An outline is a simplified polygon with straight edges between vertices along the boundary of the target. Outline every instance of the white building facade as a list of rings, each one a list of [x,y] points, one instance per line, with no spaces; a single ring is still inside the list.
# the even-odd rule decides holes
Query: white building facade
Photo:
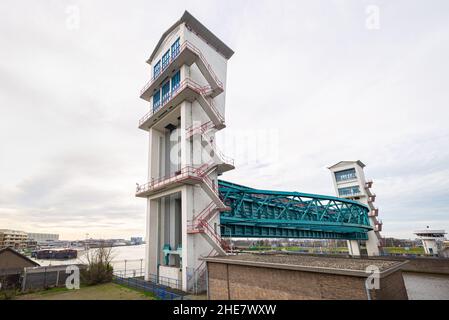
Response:
[[[368,216],[369,214],[370,223],[374,230],[368,232],[368,239],[365,243],[368,256],[378,256],[381,252],[381,240],[382,222],[378,218],[379,211],[374,204],[376,196],[371,190],[373,184],[373,180],[366,180],[363,168],[366,166],[359,160],[357,161],[341,161],[334,165],[328,168],[332,174],[332,178],[336,194],[339,197],[358,201],[368,206],[370,210]],[[355,256],[360,256],[360,242],[357,240],[348,240],[348,246],[349,254]]]
[[[38,243],[44,243],[54,241],[58,241],[59,239],[59,234],[40,233],[28,233],[28,239],[31,240],[35,241]]]
[[[442,247],[442,243],[445,238],[445,234],[446,234],[445,230],[434,230],[427,228],[429,229],[415,231],[414,234],[418,236],[418,237],[422,242],[425,254],[430,255],[438,255],[440,247]]]
[[[151,79],[141,92],[141,97],[150,103],[150,110],[139,122],[139,128],[148,132],[149,140],[148,183],[137,186],[136,196],[147,199],[146,267],[145,274],[146,280],[157,281],[187,291],[192,291],[205,276],[205,264],[199,259],[209,255],[226,254],[227,243],[221,239],[219,212],[228,209],[219,197],[217,176],[234,168],[233,160],[226,157],[218,150],[215,141],[215,133],[225,127],[225,101],[227,61],[234,52],[190,14],[186,11],[181,19],[166,31],[157,45],[148,61],[151,67]]]
[[[26,243],[28,239],[28,237],[27,233],[22,231],[16,230],[4,229],[0,229],[0,248],[9,247],[17,249],[22,249],[26,247]]]

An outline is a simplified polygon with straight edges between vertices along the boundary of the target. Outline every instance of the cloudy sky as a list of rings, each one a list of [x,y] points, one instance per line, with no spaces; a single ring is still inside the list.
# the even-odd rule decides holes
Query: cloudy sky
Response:
[[[92,237],[126,237],[145,234],[145,200],[134,198],[135,182],[145,183],[148,140],[145,132],[137,129],[137,120],[147,112],[149,104],[139,98],[139,92],[149,77],[149,68],[145,62],[163,32],[187,9],[236,52],[228,64],[226,119],[227,128],[219,133],[224,151],[236,159],[237,168],[222,178],[260,188],[334,194],[330,175],[326,167],[340,160],[362,160],[366,165],[366,176],[373,179],[385,236],[411,238],[413,230],[427,226],[449,230],[449,1],[394,0],[212,1],[152,1],[2,0],[0,4],[0,49],[0,227],[39,232],[57,232],[65,239],[84,238],[87,232]]]

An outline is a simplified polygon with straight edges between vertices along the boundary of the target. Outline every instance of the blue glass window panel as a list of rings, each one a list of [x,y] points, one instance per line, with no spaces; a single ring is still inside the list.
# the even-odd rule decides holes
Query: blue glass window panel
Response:
[[[180,38],[178,38],[173,44],[171,48],[171,54],[172,60],[179,54],[180,50]]]
[[[337,189],[340,196],[346,196],[359,195],[360,193],[360,191],[359,186],[353,186],[349,187],[346,187]]]
[[[160,59],[154,67],[153,72],[153,79],[154,79],[160,74],[161,68],[161,62]]]
[[[354,168],[352,168],[350,169],[344,170],[336,172],[335,173],[335,177],[337,182],[349,180],[355,179],[357,178],[356,173]]]
[[[162,87],[162,104],[164,104],[170,97],[170,81],[167,81]]]
[[[181,79],[180,75],[180,71],[178,70],[173,76],[171,79],[171,83],[172,91],[174,91],[178,89],[180,85],[180,79]]]
[[[161,100],[160,97],[161,99],[160,91],[158,90],[153,96],[153,111],[155,111],[159,108]]]
[[[170,50],[169,50],[163,55],[162,60],[162,68],[163,70],[168,66],[170,58]]]

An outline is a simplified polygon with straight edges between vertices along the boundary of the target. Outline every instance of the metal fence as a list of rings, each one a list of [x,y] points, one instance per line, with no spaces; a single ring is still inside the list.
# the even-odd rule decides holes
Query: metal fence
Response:
[[[64,286],[67,278],[71,274],[66,272],[68,265],[62,265],[60,266],[36,267],[29,268],[25,268],[21,278],[21,282],[20,284],[22,291],[44,289],[52,287]],[[81,270],[87,266],[78,264],[77,267]]]
[[[154,282],[149,281],[145,281],[145,280],[141,278],[131,277],[126,277],[126,275],[122,273],[123,276],[119,276],[120,272],[118,273],[114,273],[113,280],[115,283],[127,286],[134,289],[140,290],[144,292],[151,293],[159,299],[166,300],[183,300],[186,298],[182,294],[176,293],[172,291],[168,288]]]
[[[152,283],[158,285],[178,290],[182,290],[182,281],[176,279],[160,276],[158,276],[150,273],[147,281]],[[145,275],[143,270],[139,269],[124,269],[120,270],[114,269],[114,275],[124,279],[131,278],[138,278],[143,279]]]

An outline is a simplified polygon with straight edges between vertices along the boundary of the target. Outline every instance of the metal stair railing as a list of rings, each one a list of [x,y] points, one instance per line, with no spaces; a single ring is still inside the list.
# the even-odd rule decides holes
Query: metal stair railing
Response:
[[[190,88],[199,94],[203,95],[208,90],[208,86],[202,86],[197,83],[189,78],[187,78],[182,81],[177,88],[173,90],[168,93],[166,98],[161,101],[154,109],[154,107],[144,116],[139,120],[139,127],[158,111],[166,105],[183,90],[188,87]]]
[[[201,135],[207,132],[211,129],[215,127],[214,123],[212,121],[208,121],[198,126],[194,127],[194,125],[192,125],[186,129],[186,137],[187,139],[196,134],[200,134]]]
[[[208,143],[211,148],[221,161],[223,163],[229,164],[233,166],[235,165],[235,161],[232,157],[227,156],[220,150],[218,148],[215,143],[211,143],[209,137],[208,138],[207,133],[212,127],[213,129],[214,125],[212,121],[210,121],[196,127],[191,126],[185,130],[187,131],[186,137],[189,138],[195,134],[200,134],[206,142],[207,141],[209,142]]]
[[[142,193],[165,185],[170,183],[175,182],[186,179],[190,177],[196,177],[198,168],[191,166],[187,166],[176,172],[169,175],[157,178],[153,178],[148,182],[146,184],[137,186],[136,193]]]
[[[204,232],[206,234],[215,242],[225,251],[229,251],[231,249],[230,248],[226,241],[221,238],[212,228],[206,221],[202,220],[199,224]]]

